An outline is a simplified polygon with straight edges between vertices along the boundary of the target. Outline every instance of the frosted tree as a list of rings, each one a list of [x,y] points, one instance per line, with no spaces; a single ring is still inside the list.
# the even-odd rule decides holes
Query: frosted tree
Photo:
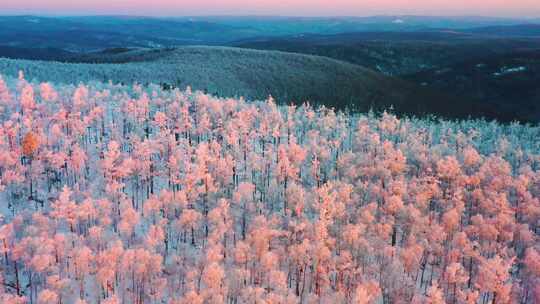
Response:
[[[127,86],[93,82],[70,85],[28,82],[22,74],[20,79],[0,78],[0,204],[0,303],[288,303],[537,303],[539,296],[540,147],[538,127],[480,121],[435,121],[373,114],[345,113],[322,107],[279,105],[271,98],[263,102],[216,98],[199,92],[161,89],[154,85]]]

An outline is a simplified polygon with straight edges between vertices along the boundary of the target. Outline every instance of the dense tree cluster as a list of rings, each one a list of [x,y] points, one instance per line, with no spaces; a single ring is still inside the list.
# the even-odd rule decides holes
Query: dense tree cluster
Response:
[[[23,70],[27,79],[43,82],[64,83],[87,83],[92,81],[111,82],[115,84],[127,84],[138,83],[146,86],[151,83],[160,84],[165,89],[190,87],[211,95],[229,98],[242,96],[249,100],[263,100],[272,94],[278,104],[296,103],[299,107],[304,101],[308,101],[313,105],[323,105],[340,110],[348,109],[360,112],[383,111],[391,107],[397,115],[412,115],[421,116],[429,114],[452,119],[459,118],[478,118],[485,117],[505,122],[514,120],[529,121],[515,112],[501,111],[498,105],[492,103],[488,106],[484,103],[435,92],[426,88],[397,78],[389,77],[357,65],[322,57],[274,51],[263,51],[226,47],[188,46],[184,47],[161,49],[136,49],[118,53],[104,53],[96,57],[81,58],[82,63],[68,63],[49,61],[17,60],[0,58],[0,74],[16,77],[19,71]]]
[[[392,115],[349,115],[324,108],[277,106],[271,98],[265,102],[246,102],[241,99],[219,99],[197,92],[95,83],[75,86],[30,83],[23,78],[0,80],[0,195],[2,219],[0,225],[0,303],[70,303],[168,303],[358,303],[540,303],[540,128],[481,121],[434,121],[396,118]]]

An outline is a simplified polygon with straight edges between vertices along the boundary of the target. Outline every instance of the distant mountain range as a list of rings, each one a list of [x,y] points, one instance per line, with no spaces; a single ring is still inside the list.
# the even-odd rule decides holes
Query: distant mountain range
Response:
[[[487,35],[501,37],[533,37],[540,38],[540,24],[517,24],[519,25],[495,26],[489,26],[485,27],[473,28],[463,30],[463,32],[473,34]]]
[[[531,35],[538,32],[533,26],[529,27],[535,20],[480,17],[443,17],[397,16],[315,18],[301,17],[196,17],[162,18],[114,16],[66,17],[20,16],[0,16],[0,44],[15,47],[57,48],[75,51],[84,51],[116,47],[161,47],[183,45],[225,45],[239,40],[260,37],[273,37],[306,34],[335,34],[347,32],[371,32],[392,31],[396,32],[425,31],[437,29],[464,30],[479,27],[479,31],[497,31],[498,27],[515,26],[507,32],[518,35],[524,33]]]

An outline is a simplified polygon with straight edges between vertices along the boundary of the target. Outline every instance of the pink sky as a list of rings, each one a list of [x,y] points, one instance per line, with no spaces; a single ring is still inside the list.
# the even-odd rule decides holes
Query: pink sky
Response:
[[[43,14],[124,14],[147,15],[235,15],[255,14],[260,15],[299,15],[316,16],[335,15],[362,16],[380,14],[454,15],[478,15],[528,17],[540,17],[540,0],[287,0],[121,0],[0,0],[0,14],[22,13]]]

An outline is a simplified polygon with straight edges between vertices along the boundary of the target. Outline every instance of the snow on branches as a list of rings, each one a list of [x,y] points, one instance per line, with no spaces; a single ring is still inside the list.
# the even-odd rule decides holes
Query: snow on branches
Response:
[[[276,105],[272,99],[262,102],[215,98],[195,91],[163,90],[154,85],[130,87],[92,82],[77,86],[31,83],[21,79],[0,79],[0,260],[0,303],[12,303],[426,303],[540,303],[540,128],[481,121],[452,122],[399,118],[385,112],[382,116],[338,113],[330,109]]]

